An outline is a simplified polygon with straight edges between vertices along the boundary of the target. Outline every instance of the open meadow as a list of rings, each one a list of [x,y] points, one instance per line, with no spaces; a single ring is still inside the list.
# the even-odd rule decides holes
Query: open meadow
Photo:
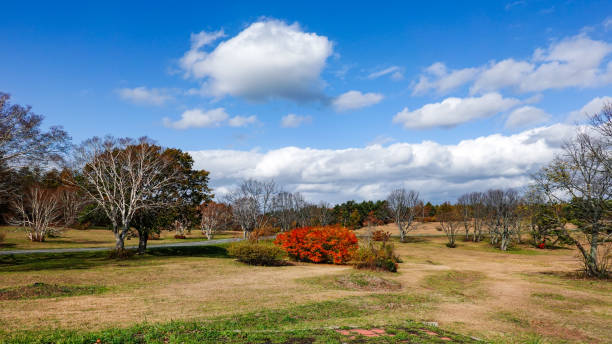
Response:
[[[368,338],[373,342],[420,338],[418,342],[443,342],[442,337],[459,342],[475,342],[477,338],[488,342],[545,343],[577,342],[594,343],[609,342],[612,337],[612,281],[580,279],[573,274],[580,267],[574,249],[541,250],[518,245],[506,252],[493,249],[485,242],[476,243],[459,241],[456,248],[447,248],[432,223],[422,227],[420,236],[411,236],[408,243],[394,242],[402,261],[397,273],[369,272],[342,265],[295,263],[289,266],[271,267],[248,266],[227,256],[225,245],[176,249],[150,250],[147,255],[123,260],[108,259],[105,252],[0,256],[0,325],[4,341],[27,342],[42,338],[67,338],[77,342],[87,342],[87,338],[122,338],[137,342],[177,342],[188,333],[187,341],[282,342],[336,342],[349,339],[331,328],[385,329],[391,336]],[[421,322],[436,322],[440,328],[429,327]],[[355,341],[369,339],[358,335]],[[65,287],[48,291],[55,285]]]
[[[112,0],[101,2],[6,1],[2,4],[0,70],[0,344],[358,344],[441,343],[612,344],[612,0],[565,1],[543,0],[471,1],[257,1],[137,2]]]

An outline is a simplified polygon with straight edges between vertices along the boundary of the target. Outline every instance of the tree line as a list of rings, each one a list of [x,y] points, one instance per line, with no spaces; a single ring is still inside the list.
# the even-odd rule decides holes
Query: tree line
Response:
[[[30,241],[43,241],[46,237],[56,235],[60,227],[77,227],[92,224],[108,226],[114,234],[116,252],[121,255],[126,237],[135,231],[139,239],[139,252],[145,252],[148,239],[162,230],[176,230],[176,237],[184,237],[185,232],[198,227],[210,240],[219,229],[239,229],[247,236],[283,231],[298,227],[338,224],[351,229],[393,223],[398,227],[401,242],[421,223],[434,221],[447,238],[449,247],[455,247],[457,238],[463,233],[465,240],[480,241],[487,239],[491,245],[506,250],[514,244],[523,242],[522,234],[530,232],[531,243],[539,247],[551,247],[561,243],[575,245],[581,254],[587,275],[606,276],[611,259],[611,182],[612,106],[608,105],[592,117],[590,125],[580,127],[576,137],[566,142],[562,153],[533,176],[533,182],[528,190],[498,189],[464,194],[453,203],[434,205],[422,201],[417,191],[400,188],[392,191],[385,200],[356,202],[350,201],[335,205],[308,202],[299,192],[288,192],[271,180],[244,180],[226,195],[213,201],[214,196],[209,186],[209,171],[194,169],[192,156],[178,149],[163,147],[148,138],[94,137],[74,146],[69,136],[60,126],[42,130],[43,117],[32,112],[31,108],[11,103],[9,95],[0,93],[0,213],[4,222],[24,228]]]

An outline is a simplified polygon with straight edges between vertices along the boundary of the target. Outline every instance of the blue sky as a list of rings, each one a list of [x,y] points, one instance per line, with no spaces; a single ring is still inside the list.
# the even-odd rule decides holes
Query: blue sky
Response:
[[[561,136],[568,135],[583,111],[593,111],[612,94],[612,3],[604,1],[534,1],[430,2],[426,3],[284,2],[247,1],[230,4],[208,2],[152,4],[148,2],[88,4],[81,2],[3,3],[3,19],[0,23],[0,90],[11,94],[14,102],[31,105],[34,111],[46,116],[46,123],[63,125],[77,142],[95,135],[148,136],[162,144],[192,151],[198,166],[212,171],[212,184],[220,195],[242,178],[275,179],[287,189],[303,192],[310,200],[342,201],[348,199],[383,198],[391,188],[404,187],[420,190],[424,197],[436,201],[453,198],[465,191],[495,187],[525,187],[528,175],[557,153]]]

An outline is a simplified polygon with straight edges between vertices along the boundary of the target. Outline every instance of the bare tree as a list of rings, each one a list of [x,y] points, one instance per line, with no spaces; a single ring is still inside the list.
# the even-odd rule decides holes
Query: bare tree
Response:
[[[245,239],[253,230],[265,227],[269,221],[270,213],[273,208],[273,199],[277,191],[275,181],[259,181],[250,179],[242,182],[239,187],[228,195],[227,198],[232,208],[233,215],[235,220],[240,226],[243,231]]]
[[[310,205],[298,191],[293,194],[294,202],[294,211],[296,215],[296,224],[298,227],[302,227],[310,225],[311,223],[309,207]]]
[[[274,213],[282,232],[290,230],[293,224],[297,222],[297,218],[295,210],[295,199],[294,194],[285,191],[281,191],[273,197],[273,207]]]
[[[333,221],[334,217],[332,208],[330,204],[326,202],[320,202],[317,206],[313,207],[314,216],[318,224],[322,226],[330,225]]]
[[[86,141],[76,149],[76,158],[81,167],[81,174],[77,184],[86,195],[102,209],[111,222],[116,241],[116,250],[119,252],[124,250],[124,241],[130,227],[130,223],[136,212],[143,209],[163,206],[164,198],[154,197],[176,179],[175,166],[170,161],[161,157],[161,147],[154,145],[147,137],[136,140],[127,138],[123,139],[117,139],[110,137],[103,139],[95,137]]]
[[[506,251],[510,244],[513,236],[518,229],[516,220],[517,214],[517,207],[520,199],[518,193],[512,189],[505,190],[497,189],[487,191],[485,198],[485,203],[487,207],[488,215],[488,224],[491,237],[491,243],[495,245],[498,244],[502,251]]]
[[[80,212],[87,203],[87,200],[83,196],[79,189],[71,186],[63,186],[58,188],[57,193],[57,197],[62,214],[61,217],[63,227],[70,227],[76,223]]]
[[[57,196],[53,190],[43,188],[39,186],[31,186],[25,194],[18,197],[12,203],[13,207],[16,211],[16,216],[12,219],[11,223],[26,230],[27,236],[31,241],[43,242],[50,233],[54,230],[53,226],[55,225],[61,214],[59,210],[59,204]]]
[[[44,117],[33,113],[30,107],[10,103],[10,95],[0,92],[0,176],[6,174],[8,170],[17,166],[32,165],[44,165],[51,161],[59,161],[70,146],[68,134],[60,127],[54,126],[45,132],[40,129]],[[10,192],[15,191],[9,177],[3,176],[0,180],[0,204],[2,199],[10,195]]]
[[[472,220],[473,216],[470,201],[470,194],[464,194],[459,197],[457,202],[458,212],[461,217],[462,222],[465,232],[465,241],[469,240],[469,230],[472,225]]]
[[[461,213],[461,209],[455,206],[446,203],[441,205],[436,217],[439,223],[441,228],[445,234],[448,240],[447,247],[452,248],[456,247],[456,237],[459,231],[462,226],[463,220],[463,216]]]
[[[215,232],[221,228],[224,228],[231,219],[231,211],[227,205],[220,203],[210,202],[204,204],[200,206],[201,216],[201,229],[203,234],[205,234],[208,240],[212,239]]]
[[[472,240],[475,242],[481,241],[483,238],[483,230],[484,224],[486,217],[486,210],[484,202],[485,197],[483,193],[479,192],[472,192],[468,194],[468,202],[472,217],[473,223],[472,222],[473,233]]]
[[[413,229],[413,223],[416,215],[417,207],[419,203],[419,196],[418,192],[412,190],[407,192],[404,188],[400,189],[396,189],[391,192],[387,199],[387,203],[393,219],[398,227],[400,234],[400,238],[402,242],[405,242],[407,233]]]
[[[611,157],[609,141],[610,142],[612,110],[608,105],[601,113],[594,117],[595,127],[579,132],[576,138],[566,143],[563,147],[563,153],[559,154],[551,163],[534,176],[536,187],[547,196],[550,203],[569,202],[572,214],[578,225],[577,231],[569,231],[563,224],[559,224],[560,228],[579,250],[586,274],[595,277],[607,277],[610,265],[610,241],[612,237],[612,177],[609,166]],[[592,133],[594,128],[599,135]]]

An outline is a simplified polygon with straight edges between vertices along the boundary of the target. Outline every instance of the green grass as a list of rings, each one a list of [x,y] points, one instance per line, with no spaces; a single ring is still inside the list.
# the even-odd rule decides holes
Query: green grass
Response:
[[[0,251],[13,250],[18,250],[70,248],[97,247],[115,247],[115,240],[112,231],[108,229],[98,228],[92,228],[83,230],[71,229],[64,229],[58,237],[49,237],[43,242],[32,242],[26,236],[24,230],[14,227],[0,226],[0,232],[6,236],[0,243]],[[159,239],[152,239],[148,241],[149,245],[153,245],[199,241],[206,241],[207,239],[200,231],[195,229],[184,239],[174,239],[174,231],[163,231]],[[213,239],[222,239],[235,237],[237,232],[223,232],[215,235]],[[138,238],[135,237],[126,239],[125,246],[133,246],[138,245]]]
[[[163,257],[174,257],[184,256],[201,257],[230,258],[227,254],[227,244],[186,247],[175,247],[153,248],[148,249],[146,254],[141,256],[135,255],[129,258],[120,260],[109,258],[109,251],[81,252],[57,253],[42,253],[10,255],[0,255],[0,272],[32,271],[49,270],[86,269],[100,266],[120,264],[126,266],[143,265],[159,259]]]
[[[567,300],[565,299],[567,298],[562,295],[554,293],[532,293],[531,296],[535,298],[545,299],[548,300],[553,300],[560,301]]]
[[[482,287],[481,284],[485,277],[483,273],[476,271],[455,271],[451,270],[438,272],[425,277],[423,283],[426,288],[434,290],[444,295],[452,297],[456,297],[462,300],[473,299],[481,297],[485,295],[485,292]]]
[[[372,291],[397,290],[401,288],[401,284],[394,280],[387,278],[392,273],[376,272],[363,272],[352,271],[347,273],[304,278],[300,279],[298,281],[311,285],[319,286],[322,289],[356,290]]]
[[[354,297],[331,301],[318,302],[280,309],[266,310],[216,318],[201,322],[179,321],[162,324],[153,324],[145,323],[123,329],[110,329],[94,332],[82,332],[61,330],[51,331],[34,331],[3,335],[5,343],[94,343],[98,341],[104,343],[286,343],[444,343],[441,337],[451,338],[453,343],[475,343],[473,339],[409,320],[391,325],[374,324],[365,328],[384,328],[391,336],[385,336],[370,338],[359,336],[352,338],[338,333],[335,329],[310,325],[319,320],[328,321],[332,320],[344,322],[339,328],[348,329],[351,319],[373,313],[387,312],[394,302],[408,302],[414,299],[405,295],[377,295],[364,297]],[[424,331],[434,331],[436,335],[428,334]]]
[[[497,319],[522,327],[529,327],[529,323],[527,320],[520,316],[511,312],[503,311],[499,312],[498,312],[493,316]]]
[[[524,273],[523,276],[530,280],[545,284],[557,286],[562,286],[568,289],[600,294],[609,295],[612,293],[612,279],[594,279],[581,277],[580,273],[556,272],[547,272],[543,273]]]
[[[75,286],[51,284],[37,282],[30,285],[0,289],[0,300],[15,300],[28,299],[47,298],[71,296],[98,294],[109,290],[106,287],[94,285],[88,286]]]

